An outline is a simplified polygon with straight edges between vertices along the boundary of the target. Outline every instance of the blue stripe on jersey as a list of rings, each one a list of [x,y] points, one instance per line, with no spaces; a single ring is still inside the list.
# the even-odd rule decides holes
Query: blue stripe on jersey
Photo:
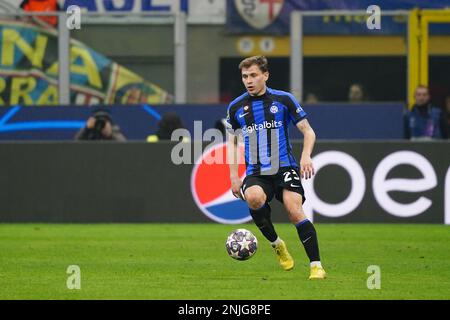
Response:
[[[278,138],[279,147],[278,145],[279,150],[280,160],[280,167],[290,166],[291,162],[288,156],[286,155],[288,154],[287,141],[288,137],[286,136],[286,132],[288,128],[284,128],[284,126],[288,126],[289,122],[285,121],[288,119],[288,112],[287,108],[283,105],[283,107],[280,107],[280,111],[276,115],[276,120],[278,121],[282,121],[283,123],[283,128],[278,129],[279,135],[279,140]]]
[[[242,107],[238,109],[235,114],[235,118],[236,118],[241,128],[244,128],[246,125],[244,117],[240,117],[240,116],[243,112],[243,107]]]
[[[245,135],[244,138],[245,154],[246,172],[248,175],[249,173],[249,169],[251,156],[251,152],[249,146],[249,139],[248,135]]]
[[[261,166],[261,171],[266,171],[271,169],[271,163],[270,158],[268,154],[270,146],[268,143],[267,135],[267,131],[265,128],[264,130],[260,130],[258,133],[258,141],[259,139],[258,146],[259,158]]]
[[[251,157],[251,151],[249,147],[249,138],[247,134],[244,134],[243,137],[244,137],[245,157],[245,161],[248,167]],[[240,117],[240,115],[244,113],[243,108],[244,107],[240,107],[236,112],[235,114],[235,118],[236,118],[241,128],[245,128],[246,126],[245,117]],[[247,171],[248,173],[248,168]]]
[[[306,117],[306,113],[301,106],[300,107],[299,112],[300,110],[299,114],[302,118]]]
[[[298,167],[298,166],[297,162],[292,154],[293,153],[289,153],[289,156],[291,160],[291,166]],[[291,148],[292,150],[292,147]]]
[[[268,151],[269,153],[268,147],[267,134],[267,129],[256,130],[257,140],[257,150],[259,157],[259,162],[261,166],[261,171],[271,170],[270,158],[268,156]],[[256,124],[263,124],[266,120],[264,110],[264,105],[262,100],[253,102],[252,107],[254,119]]]
[[[286,155],[289,160],[291,166],[296,167],[298,166],[296,161],[292,154],[292,146],[288,137],[286,141],[286,145],[287,151],[288,151]],[[291,116],[288,109],[286,107],[285,109],[286,115],[286,119],[288,120]],[[286,127],[286,134],[289,138],[289,124]],[[287,122],[289,123],[289,121]]]

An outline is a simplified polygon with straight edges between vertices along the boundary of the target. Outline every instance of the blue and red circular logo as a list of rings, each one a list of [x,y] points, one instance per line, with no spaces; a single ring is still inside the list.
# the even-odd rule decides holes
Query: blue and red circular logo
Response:
[[[233,196],[231,188],[229,165],[227,161],[227,143],[223,143],[214,146],[204,151],[200,159],[197,160],[194,166],[191,177],[191,189],[194,200],[201,211],[212,220],[226,224],[238,224],[248,222],[251,218],[246,202]],[[240,152],[241,158],[238,170],[239,176],[242,180],[245,175],[245,165],[243,159],[243,147],[240,145]]]

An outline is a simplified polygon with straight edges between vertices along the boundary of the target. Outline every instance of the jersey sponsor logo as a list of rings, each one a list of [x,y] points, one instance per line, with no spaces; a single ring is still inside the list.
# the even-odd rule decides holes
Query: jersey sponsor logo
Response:
[[[244,223],[251,220],[247,204],[243,201],[234,197],[231,190],[231,182],[229,176],[229,164],[225,161],[221,165],[207,159],[215,158],[218,152],[222,154],[224,159],[227,159],[227,143],[222,143],[214,146],[204,151],[199,160],[196,161],[191,176],[191,190],[194,200],[198,207],[206,216],[215,221],[226,224],[235,224]],[[245,163],[243,159],[244,151],[243,145],[240,149],[241,160],[238,169],[239,176],[242,181],[245,175]]]
[[[273,129],[282,127],[283,124],[281,120],[279,121],[271,120],[273,121],[264,121],[264,122],[260,124],[256,124],[254,123],[251,125],[247,126],[242,129],[242,132],[245,134],[264,129]]]
[[[270,108],[270,112],[274,114],[278,112],[278,107],[276,105],[272,105]]]

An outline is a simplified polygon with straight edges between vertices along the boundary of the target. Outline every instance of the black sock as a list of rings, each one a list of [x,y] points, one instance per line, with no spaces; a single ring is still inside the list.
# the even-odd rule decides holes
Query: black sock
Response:
[[[250,209],[250,213],[255,223],[262,233],[266,239],[268,239],[270,242],[274,242],[278,237],[271,220],[270,212],[271,214],[271,209],[268,203],[266,203],[261,208],[256,210]]]
[[[319,249],[316,231],[313,224],[307,219],[296,224],[297,231],[301,241],[310,260],[310,262],[315,261],[320,261]]]

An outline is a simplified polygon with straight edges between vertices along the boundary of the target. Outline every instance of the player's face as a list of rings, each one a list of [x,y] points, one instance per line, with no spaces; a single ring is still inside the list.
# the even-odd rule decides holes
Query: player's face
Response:
[[[416,104],[421,105],[427,104],[429,101],[429,93],[427,88],[417,88],[415,94],[415,96]]]
[[[262,72],[257,65],[253,65],[248,68],[242,68],[241,72],[243,84],[244,84],[249,94],[253,96],[258,96],[264,93],[266,88],[266,81],[268,80],[269,72]]]

